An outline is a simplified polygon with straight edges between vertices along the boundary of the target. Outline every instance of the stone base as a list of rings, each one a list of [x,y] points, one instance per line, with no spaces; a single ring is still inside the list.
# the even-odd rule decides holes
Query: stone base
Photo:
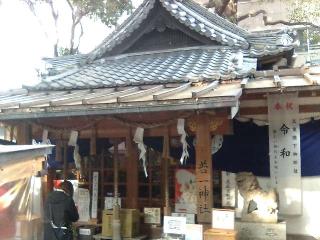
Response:
[[[248,222],[236,221],[235,224],[235,229],[237,232],[237,240],[286,240],[286,224],[285,222],[275,223],[262,223]]]
[[[288,234],[287,236],[287,240],[317,240],[317,239],[311,236],[301,235],[296,235]]]

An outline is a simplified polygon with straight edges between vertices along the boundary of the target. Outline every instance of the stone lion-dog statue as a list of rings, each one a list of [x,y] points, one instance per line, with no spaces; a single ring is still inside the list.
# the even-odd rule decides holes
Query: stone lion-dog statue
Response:
[[[242,221],[253,222],[257,222],[276,223],[278,220],[278,211],[277,194],[275,190],[264,191],[260,186],[255,175],[250,172],[239,172],[236,176],[236,180],[239,191],[244,200],[244,203],[242,213]]]

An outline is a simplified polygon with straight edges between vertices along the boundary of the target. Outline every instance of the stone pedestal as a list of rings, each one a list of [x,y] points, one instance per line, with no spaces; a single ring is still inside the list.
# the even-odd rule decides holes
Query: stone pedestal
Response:
[[[264,223],[250,222],[236,221],[235,224],[235,229],[237,232],[237,240],[286,240],[286,224],[285,222],[273,223]]]

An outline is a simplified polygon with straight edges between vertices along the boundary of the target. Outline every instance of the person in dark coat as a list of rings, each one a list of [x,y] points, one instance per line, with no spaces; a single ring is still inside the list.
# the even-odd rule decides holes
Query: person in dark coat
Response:
[[[73,188],[72,183],[68,181],[61,182],[60,188],[55,191],[49,193],[44,207],[44,240],[69,240],[73,239],[72,232],[72,222],[76,222],[79,218],[78,212],[72,197],[73,195]]]

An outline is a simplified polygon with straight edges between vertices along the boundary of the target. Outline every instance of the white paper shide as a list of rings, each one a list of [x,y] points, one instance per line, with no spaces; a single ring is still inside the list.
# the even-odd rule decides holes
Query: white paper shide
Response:
[[[137,127],[135,134],[134,139],[133,139],[135,143],[137,143],[139,151],[140,151],[139,158],[140,159],[141,159],[143,163],[144,171],[146,177],[148,176],[146,168],[146,149],[143,141],[144,129],[140,127]]]

